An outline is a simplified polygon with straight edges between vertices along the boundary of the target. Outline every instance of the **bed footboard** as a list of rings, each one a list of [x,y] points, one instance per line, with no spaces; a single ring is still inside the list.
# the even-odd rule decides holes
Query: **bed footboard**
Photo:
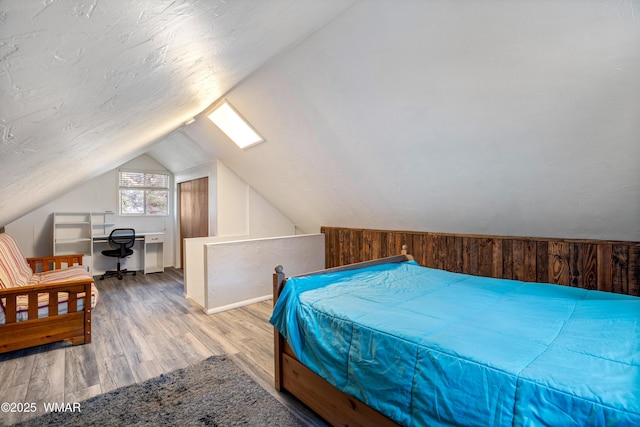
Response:
[[[0,353],[7,352],[64,340],[68,340],[73,344],[91,343],[91,311],[92,279],[52,284],[28,286],[0,290],[0,300],[4,303],[5,323],[0,325]],[[28,320],[17,321],[17,297],[26,295],[28,299]],[[44,318],[38,318],[38,298],[40,294],[48,294],[48,315]],[[58,314],[59,301],[63,298],[62,293],[67,299],[67,314]],[[82,310],[78,310],[79,294],[85,294]]]

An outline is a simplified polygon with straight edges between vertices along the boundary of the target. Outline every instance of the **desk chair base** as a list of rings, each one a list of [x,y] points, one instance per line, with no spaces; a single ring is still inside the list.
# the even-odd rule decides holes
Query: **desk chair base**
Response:
[[[104,280],[105,277],[110,277],[117,276],[118,280],[122,280],[125,274],[130,274],[134,276],[136,275],[136,271],[129,271],[126,269],[121,269],[120,266],[120,262],[118,262],[117,265],[117,270],[115,271],[106,271],[100,278],[100,280]]]

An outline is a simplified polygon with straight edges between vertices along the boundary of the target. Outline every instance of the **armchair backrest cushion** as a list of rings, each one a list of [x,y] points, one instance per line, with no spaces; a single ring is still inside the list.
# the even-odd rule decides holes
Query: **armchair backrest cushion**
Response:
[[[33,273],[17,243],[13,237],[5,233],[0,233],[0,288],[9,288],[17,286],[24,286],[28,285]]]

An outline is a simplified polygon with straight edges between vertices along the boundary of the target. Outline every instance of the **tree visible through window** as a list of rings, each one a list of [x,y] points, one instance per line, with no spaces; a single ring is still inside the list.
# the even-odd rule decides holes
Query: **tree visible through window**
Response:
[[[119,181],[120,215],[155,215],[164,216],[168,215],[169,175],[165,173],[157,172],[119,171]]]

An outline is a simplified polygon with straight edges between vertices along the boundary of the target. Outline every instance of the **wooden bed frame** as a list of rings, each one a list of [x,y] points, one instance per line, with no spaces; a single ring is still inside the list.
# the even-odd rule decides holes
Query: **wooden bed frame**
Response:
[[[298,360],[281,334],[274,328],[275,387],[279,391],[287,391],[296,397],[328,422],[334,426],[342,425],[351,427],[360,426],[364,427],[369,426],[383,427],[390,426],[399,426],[395,422],[358,400],[342,392],[306,367]],[[404,262],[415,259],[406,252],[408,246],[404,245],[400,255],[346,265],[300,275],[304,276],[356,269],[375,265]],[[282,265],[277,265],[273,277],[273,303],[275,304],[287,281]]]
[[[91,343],[91,286],[94,282],[92,278],[87,279],[48,284],[0,289],[0,299],[5,299],[5,324],[0,325],[0,354],[12,351],[64,340],[68,340],[73,344]],[[27,259],[33,271],[46,271],[59,268],[64,264],[69,265],[82,265],[82,254]],[[28,295],[28,320],[16,322],[16,300],[19,295]],[[38,297],[40,293],[49,293],[48,317],[38,319]],[[60,293],[68,293],[68,314],[58,314],[58,302]],[[78,295],[84,293],[85,297],[82,310],[78,311]]]

